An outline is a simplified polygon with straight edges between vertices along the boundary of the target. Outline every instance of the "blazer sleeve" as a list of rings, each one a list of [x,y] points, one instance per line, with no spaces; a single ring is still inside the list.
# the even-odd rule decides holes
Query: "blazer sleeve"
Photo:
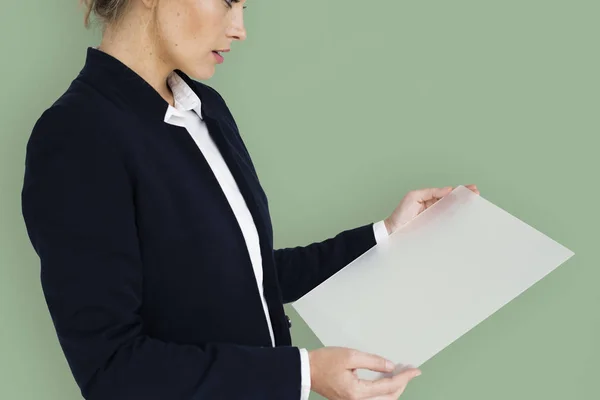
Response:
[[[293,347],[250,347],[211,343],[192,345],[165,342],[147,335],[139,311],[142,306],[143,262],[140,255],[135,216],[133,184],[124,161],[102,133],[91,123],[84,129],[67,126],[65,113],[46,111],[36,124],[27,144],[24,182],[21,195],[23,215],[30,240],[41,261],[41,282],[44,295],[58,338],[71,370],[84,398],[94,400],[111,400],[290,399],[301,398],[301,369],[298,349]]]
[[[302,247],[285,248],[274,251],[275,262],[284,303],[289,303],[297,300],[374,246],[376,242],[372,223],[360,227],[344,231],[329,239]]]

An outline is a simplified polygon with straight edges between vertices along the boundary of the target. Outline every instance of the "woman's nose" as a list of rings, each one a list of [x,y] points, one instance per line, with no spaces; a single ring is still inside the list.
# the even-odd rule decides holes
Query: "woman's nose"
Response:
[[[247,38],[247,34],[246,30],[243,25],[240,27],[236,27],[232,28],[229,35],[231,39],[243,41]]]

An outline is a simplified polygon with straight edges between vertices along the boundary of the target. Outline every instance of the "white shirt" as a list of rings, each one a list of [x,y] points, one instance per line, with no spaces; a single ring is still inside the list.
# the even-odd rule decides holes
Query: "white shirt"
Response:
[[[201,114],[201,100],[179,75],[172,73],[167,80],[173,94],[175,107],[169,105],[164,118],[166,123],[186,128],[189,133],[201,151],[218,181],[232,209],[239,224],[249,251],[250,257],[260,294],[273,346],[276,345],[268,309],[263,292],[263,278],[262,261],[259,243],[259,237],[252,216],[236,183],[217,147],[210,135]],[[310,368],[308,353],[306,349],[299,349],[301,360],[301,379],[302,387],[301,400],[307,400],[311,389]],[[383,221],[379,221],[373,225],[375,237],[378,243],[383,240],[389,235]]]

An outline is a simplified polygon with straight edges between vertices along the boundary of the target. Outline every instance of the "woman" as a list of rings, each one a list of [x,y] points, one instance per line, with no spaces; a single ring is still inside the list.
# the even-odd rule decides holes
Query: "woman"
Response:
[[[246,39],[242,16],[245,0],[86,0],[87,7],[105,24],[101,46],[88,49],[85,66],[63,95],[39,117],[28,142],[22,204],[29,237],[40,258],[44,294],[64,353],[84,397],[97,400],[306,399],[311,389],[330,399],[397,398],[419,370],[411,369],[390,378],[372,382],[360,381],[353,372],[357,368],[388,372],[394,367],[381,357],[343,348],[325,348],[310,352],[292,346],[283,304],[296,300],[449,192],[451,188],[411,191],[386,220],[346,231],[328,240],[303,247],[274,250],[268,203],[249,155],[225,101],[213,88],[191,80],[209,79],[233,42]]]

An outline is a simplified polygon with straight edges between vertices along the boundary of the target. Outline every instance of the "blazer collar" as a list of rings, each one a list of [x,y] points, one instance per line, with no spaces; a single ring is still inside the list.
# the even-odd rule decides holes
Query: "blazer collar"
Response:
[[[78,77],[99,90],[110,99],[118,102],[133,110],[146,120],[163,122],[169,105],[152,86],[133,70],[116,58],[93,47],[88,47],[85,64]],[[212,97],[204,85],[197,84],[183,72],[179,70],[173,71],[194,91],[201,101],[201,113],[203,118],[208,117],[217,118],[217,113],[211,102]]]

